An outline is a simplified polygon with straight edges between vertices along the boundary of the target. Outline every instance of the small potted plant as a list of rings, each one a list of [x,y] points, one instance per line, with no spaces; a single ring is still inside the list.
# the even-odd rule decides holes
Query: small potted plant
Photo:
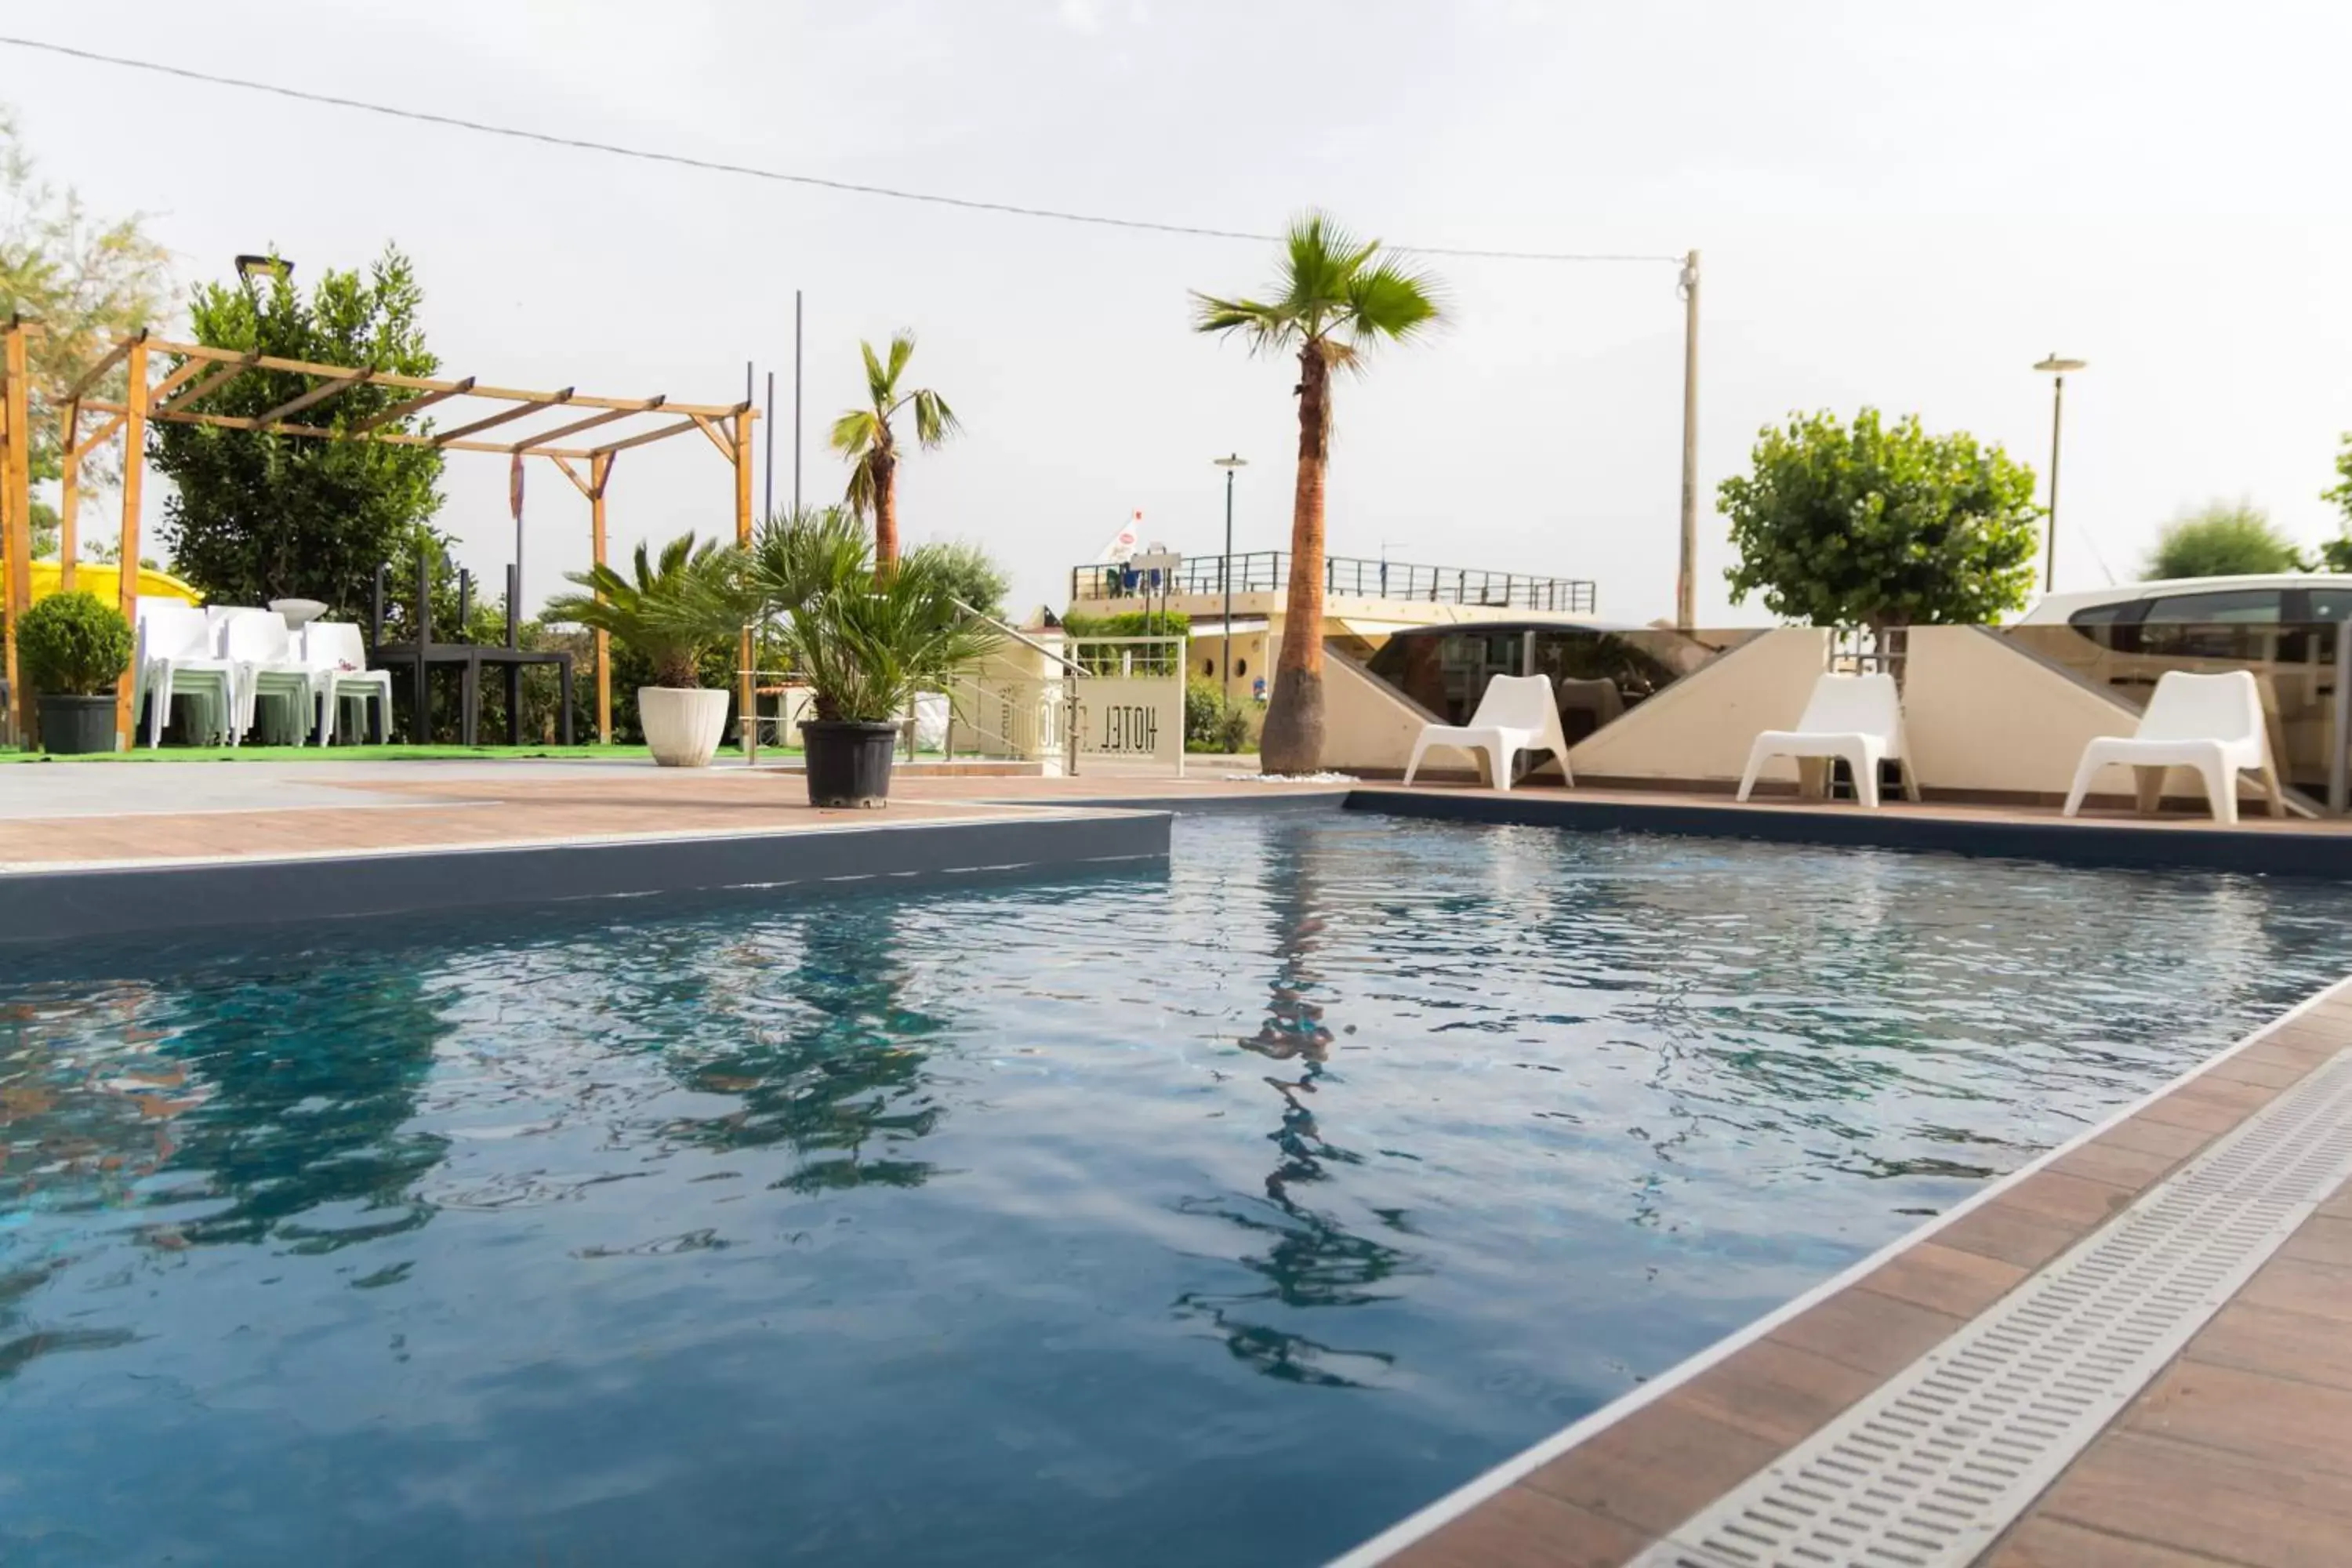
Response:
[[[589,592],[558,596],[546,605],[542,618],[604,631],[630,647],[652,665],[656,682],[636,691],[640,724],[655,761],[663,766],[708,766],[723,735],[730,694],[702,686],[698,666],[707,653],[734,644],[749,616],[740,551],[708,541],[698,547],[692,533],[670,541],[654,559],[642,542],[635,552],[631,577],[603,564],[567,578]]]
[[[819,807],[882,807],[887,802],[900,722],[919,693],[942,689],[950,673],[986,654],[998,635],[958,604],[959,575],[950,556],[938,545],[919,549],[877,574],[871,540],[854,516],[835,508],[782,516],[766,529],[751,559],[751,585],[769,612],[781,616],[790,657],[809,687],[814,717],[801,724],[810,802]]]
[[[84,590],[50,595],[30,607],[23,618],[17,639],[22,669],[37,697],[38,724],[43,749],[57,755],[110,752],[115,748],[116,684],[133,656],[131,629],[119,609]]]

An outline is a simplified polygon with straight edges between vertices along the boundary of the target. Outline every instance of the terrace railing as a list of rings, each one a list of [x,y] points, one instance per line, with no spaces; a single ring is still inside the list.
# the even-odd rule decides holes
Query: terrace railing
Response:
[[[1324,563],[1324,591],[1331,595],[1586,614],[1596,609],[1597,589],[1592,580],[1468,568],[1423,565],[1384,560],[1330,555]],[[1285,551],[1183,558],[1172,572],[1138,572],[1118,565],[1086,565],[1071,569],[1072,603],[1181,595],[1216,596],[1284,592],[1288,586],[1292,556]]]

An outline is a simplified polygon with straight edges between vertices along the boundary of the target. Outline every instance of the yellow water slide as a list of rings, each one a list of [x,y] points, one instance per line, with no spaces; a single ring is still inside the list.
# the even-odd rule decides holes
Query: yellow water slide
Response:
[[[199,592],[176,577],[157,569],[142,567],[137,574],[136,589],[141,597],[167,597],[194,604],[202,602]],[[92,593],[107,603],[116,603],[120,592],[118,567],[112,564],[80,562],[75,567],[75,588]],[[62,567],[56,560],[37,560],[31,563],[30,574],[32,598],[37,601],[59,591]],[[0,572],[0,583],[5,583],[5,572]]]

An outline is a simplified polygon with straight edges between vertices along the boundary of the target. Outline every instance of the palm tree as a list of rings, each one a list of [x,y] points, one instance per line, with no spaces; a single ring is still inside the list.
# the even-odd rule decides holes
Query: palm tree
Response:
[[[921,448],[935,448],[961,428],[954,415],[939,393],[926,388],[899,393],[898,384],[916,345],[912,331],[903,330],[890,339],[887,364],[867,342],[861,342],[870,405],[845,412],[833,424],[830,444],[854,464],[845,499],[859,516],[871,516],[874,522],[877,569],[888,571],[899,555],[895,485],[898,451],[891,420],[903,407],[912,405],[916,437]]]
[[[541,613],[548,621],[574,624],[611,635],[635,649],[653,666],[656,686],[683,689],[699,688],[698,662],[710,650],[729,645],[756,613],[757,605],[743,584],[743,552],[711,540],[698,544],[691,531],[669,542],[655,558],[643,542],[634,551],[634,575],[625,575],[606,563],[567,574],[567,580],[590,592],[561,595],[547,602]]]
[[[1322,628],[1325,546],[1325,486],[1332,422],[1331,375],[1335,368],[1363,372],[1366,353],[1380,341],[1414,338],[1440,320],[1442,289],[1437,280],[1381,255],[1380,241],[1360,243],[1319,212],[1310,212],[1292,222],[1279,273],[1267,301],[1196,294],[1195,330],[1210,333],[1240,332],[1255,353],[1297,353],[1299,440],[1286,618],[1276,675],[1259,749],[1268,773],[1313,773],[1320,762],[1324,731]]]

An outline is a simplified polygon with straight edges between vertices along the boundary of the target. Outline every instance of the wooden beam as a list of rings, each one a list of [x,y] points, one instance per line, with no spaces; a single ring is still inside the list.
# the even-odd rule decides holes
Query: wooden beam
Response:
[[[551,461],[585,498],[593,499],[592,489],[587,479],[562,456],[548,454]]]
[[[0,658],[16,710],[16,731],[21,743],[30,746],[34,736],[34,696],[18,663],[17,640],[23,618],[31,603],[31,533],[29,473],[31,435],[27,331],[21,321],[11,321],[5,330],[5,345],[0,345],[0,367],[5,367],[5,387],[0,390],[0,417],[5,417],[5,445],[0,451],[0,558],[6,569],[5,646]]]
[[[604,565],[606,558],[606,517],[604,493],[614,457],[608,452],[600,452],[591,457],[592,557],[594,564]],[[599,744],[610,744],[612,736],[611,713],[611,668],[608,633],[599,628],[593,635],[596,672],[596,721]]]
[[[167,398],[182,385],[211,368],[210,361],[192,360],[184,363],[152,388],[148,395],[151,408],[158,402]]]
[[[148,399],[150,411],[156,416],[165,416],[181,412],[249,369],[255,368],[261,357],[257,354],[247,354],[217,363],[217,368],[166,402],[159,405]]]
[[[657,396],[633,408],[605,410],[572,423],[547,431],[512,447],[510,450],[520,453],[526,452],[546,441],[551,441],[629,416],[633,414],[649,411],[660,407],[664,400]]]
[[[79,542],[79,462],[80,452],[78,442],[80,410],[78,401],[68,399],[61,420],[59,521],[60,524],[59,591],[68,593],[76,589]]]
[[[572,389],[566,388],[541,400],[525,403],[432,437],[432,445],[446,447],[460,437],[499,426],[540,411],[569,402],[572,395]]]
[[[136,632],[142,492],[146,458],[146,417],[149,402],[147,380],[148,346],[142,342],[134,345],[129,357],[124,422],[125,449],[121,484],[121,510],[118,574],[120,610]],[[117,683],[115,722],[118,750],[130,750],[134,741],[137,717],[134,706],[135,669],[126,668]]]
[[[89,433],[73,450],[77,458],[86,455],[113,437],[125,424],[127,413],[118,412],[107,423]]]
[[[251,418],[233,416],[156,411],[151,417],[165,422],[203,425],[229,429],[261,430],[275,435],[323,439],[344,439],[350,433],[321,426],[281,423],[268,427]],[[490,441],[451,440],[430,435],[378,430],[358,438],[373,442],[509,455],[512,449],[508,443]],[[526,455],[561,456],[583,460],[593,455],[589,450],[571,447],[547,448],[533,447]]]
[[[664,439],[697,428],[702,416],[698,415],[691,415],[677,422],[593,449],[595,454],[608,454]]]
[[[343,433],[348,437],[363,436],[385,425],[400,422],[423,410],[452,397],[469,395],[475,384],[474,378],[468,377],[464,380],[389,406],[347,427]]]
[[[548,391],[482,385],[468,379],[470,395],[507,402],[563,402],[592,408],[638,408],[645,400],[604,397],[576,394],[562,396]],[[262,355],[254,358],[257,368],[321,377],[344,377],[359,368]],[[149,347],[153,351],[228,363],[244,358],[235,351],[192,343],[150,339]],[[379,373],[373,377],[373,384],[422,392],[446,391],[459,384],[449,380]],[[673,404],[667,405],[672,412],[728,418],[751,407],[749,403],[718,405]]]
[[[369,382],[375,374],[372,369],[349,373],[341,379],[324,383],[257,416],[258,422],[265,426],[273,425],[289,415],[312,406],[353,387]]]
[[[737,460],[737,450],[728,437],[706,416],[693,416],[694,423],[710,440],[717,448],[723,458],[731,464]]]
[[[66,392],[64,400],[68,403],[76,402],[129,354],[134,344],[143,342],[148,335],[143,329],[117,343],[110,352],[83,373]]]

